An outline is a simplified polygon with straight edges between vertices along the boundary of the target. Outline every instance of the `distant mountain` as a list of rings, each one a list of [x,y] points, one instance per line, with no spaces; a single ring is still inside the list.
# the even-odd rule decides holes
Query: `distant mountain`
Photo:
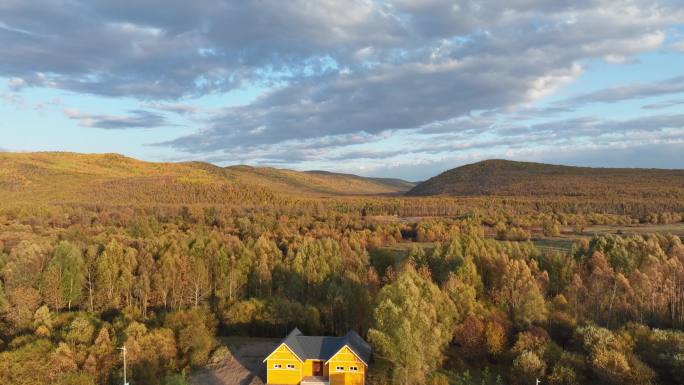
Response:
[[[486,195],[509,196],[604,196],[608,195],[631,196],[661,196],[684,197],[684,170],[610,168],[600,168],[578,167],[504,160],[487,160],[452,169],[419,184],[406,193],[412,196],[447,195],[460,196]]]
[[[357,178],[362,180],[371,181],[378,183],[381,185],[394,189],[399,192],[405,192],[416,186],[416,183],[410,182],[402,179],[394,178],[365,177],[363,177],[351,174],[328,172],[330,171],[314,170],[309,171],[304,171],[307,173],[325,176],[330,176],[335,177],[356,179]]]
[[[396,179],[373,178],[363,177],[351,174],[346,174],[321,171],[304,171],[304,172],[266,167],[236,166],[230,166],[225,168],[227,174],[244,182],[263,186],[278,192],[299,194],[332,196],[339,195],[371,195],[402,194],[414,186],[412,183]]]
[[[401,194],[413,186],[392,180],[386,180],[334,173],[302,172],[282,169],[242,166],[220,167],[204,162],[162,163],[146,162],[116,154],[84,154],[60,152],[18,153],[0,152],[0,202],[34,202],[132,204],[151,204],[236,203],[240,204],[273,201],[280,197],[302,197]]]

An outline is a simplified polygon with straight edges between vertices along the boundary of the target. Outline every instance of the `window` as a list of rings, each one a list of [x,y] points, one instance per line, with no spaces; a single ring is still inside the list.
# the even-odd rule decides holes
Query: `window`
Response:
[[[293,364],[287,364],[287,368],[290,369],[295,369],[295,365]]]
[[[282,365],[280,364],[274,364],[274,369],[281,369],[282,367]]]
[[[349,371],[354,372],[358,372],[358,367],[354,366],[350,366],[352,367],[349,367]]]
[[[344,367],[342,366],[337,366],[336,368],[336,372],[337,371],[339,372],[344,371]]]

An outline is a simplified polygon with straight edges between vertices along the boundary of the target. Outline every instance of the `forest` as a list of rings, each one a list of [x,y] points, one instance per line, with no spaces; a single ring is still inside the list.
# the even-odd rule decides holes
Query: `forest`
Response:
[[[0,382],[4,384],[106,385],[123,383],[121,346],[127,346],[129,384],[186,385],[192,372],[231,355],[221,343],[222,337],[281,338],[295,326],[306,334],[341,335],[353,328],[370,342],[374,352],[367,380],[368,384],[445,385],[546,384],[564,385],[581,384],[680,384],[684,374],[684,250],[681,227],[684,216],[684,201],[670,197],[682,191],[668,189],[649,198],[612,193],[595,199],[579,196],[519,196],[416,197],[368,195],[360,196],[294,196],[243,187],[238,190],[206,189],[200,195],[196,182],[166,185],[154,202],[89,201],[83,198],[107,190],[107,196],[126,196],[150,185],[138,178],[126,184],[97,185],[93,191],[50,191],[44,200],[32,204],[16,197],[28,188],[46,192],[34,181],[19,188],[5,180],[0,189],[6,198],[0,206]],[[610,232],[597,230],[602,227],[620,229]]]

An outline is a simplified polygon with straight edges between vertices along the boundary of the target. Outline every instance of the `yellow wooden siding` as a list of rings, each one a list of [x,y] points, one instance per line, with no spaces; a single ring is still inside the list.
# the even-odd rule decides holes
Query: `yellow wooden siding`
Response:
[[[302,377],[311,376],[313,375],[313,360],[306,360],[303,365],[303,370]]]
[[[352,373],[347,371],[341,372],[336,372],[333,367],[333,371],[331,371],[329,377],[330,385],[364,385],[364,373]]]
[[[330,385],[360,385],[364,384],[365,368],[366,370],[365,364],[346,346],[345,346],[331,358],[326,366],[326,369],[329,373]],[[358,371],[351,372],[349,367],[356,367]],[[338,366],[343,368],[341,371],[336,370]]]
[[[286,346],[282,345],[271,354],[266,361],[267,369],[267,380],[268,384],[281,384],[285,385],[294,384],[300,384],[302,377],[303,364]],[[293,365],[295,368],[288,368],[288,365]],[[281,365],[280,368],[275,368],[275,365]]]

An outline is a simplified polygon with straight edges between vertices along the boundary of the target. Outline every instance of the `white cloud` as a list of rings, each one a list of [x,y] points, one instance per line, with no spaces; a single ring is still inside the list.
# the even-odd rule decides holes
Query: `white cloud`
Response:
[[[120,129],[143,128],[149,128],[169,125],[164,116],[151,112],[143,110],[132,110],[126,115],[94,114],[84,113],[78,109],[68,108],[63,110],[65,116],[78,121],[80,126],[115,130]]]
[[[18,91],[22,89],[22,88],[26,86],[26,82],[23,78],[13,77],[8,80],[8,88],[13,91]]]
[[[684,11],[679,0],[496,0],[483,2],[444,0],[358,0],[344,1],[322,0],[199,1],[171,0],[118,0],[54,2],[40,1],[0,2],[0,14],[6,24],[0,24],[0,77],[11,78],[9,88],[50,87],[76,92],[137,99],[143,108],[122,114],[92,114],[72,111],[66,115],[83,126],[113,129],[166,126],[166,118],[153,110],[190,116],[202,112],[207,121],[194,133],[161,144],[203,158],[232,159],[239,157],[258,160],[303,162],[323,156],[322,148],[375,156],[359,146],[394,132],[415,132],[419,135],[471,133],[501,135],[501,121],[508,118],[508,136],[530,128],[513,123],[513,111],[528,110],[531,119],[548,118],[549,113],[562,114],[582,104],[619,101],[682,92],[681,78],[666,82],[622,86],[576,97],[544,111],[532,111],[536,103],[582,75],[587,62],[632,63],[639,54],[657,49],[669,38],[666,32],[683,23]],[[194,97],[219,94],[248,87],[269,89],[253,102],[210,114],[195,107]],[[533,127],[561,138],[574,123],[583,130],[606,129],[605,119],[566,121],[559,127]],[[495,143],[487,138],[474,138],[449,148],[460,151],[480,143]]]
[[[684,53],[684,40],[680,40],[672,44],[671,47],[677,51]]]

